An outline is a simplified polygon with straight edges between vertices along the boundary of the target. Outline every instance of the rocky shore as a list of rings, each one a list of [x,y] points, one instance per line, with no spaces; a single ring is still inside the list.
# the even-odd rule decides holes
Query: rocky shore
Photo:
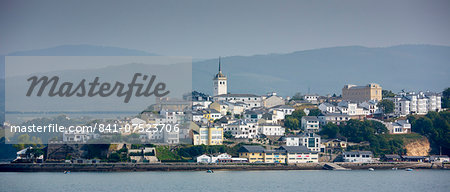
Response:
[[[240,170],[244,171],[261,170],[320,170],[324,169],[325,163],[309,163],[288,165],[278,164],[208,164],[186,163],[172,163],[150,164],[115,163],[82,164],[49,163],[36,164],[26,163],[14,163],[12,164],[0,164],[0,172],[62,172],[66,171],[77,172],[88,172],[139,171],[203,171],[211,169],[212,170]],[[403,169],[407,168],[418,169],[449,169],[450,165],[448,164],[399,162],[397,163],[335,163],[342,167],[354,170],[371,168],[378,169],[390,169],[394,168]]]

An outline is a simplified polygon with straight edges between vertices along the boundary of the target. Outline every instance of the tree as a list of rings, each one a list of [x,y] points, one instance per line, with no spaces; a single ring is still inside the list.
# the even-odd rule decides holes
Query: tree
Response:
[[[448,88],[447,88],[443,91],[442,96],[442,108],[450,108],[450,87]]]
[[[388,114],[394,112],[394,106],[395,106],[393,101],[385,99],[381,100],[378,104],[378,107],[381,108],[384,114]]]
[[[390,90],[382,90],[382,98],[390,98],[395,97],[395,94]]]
[[[339,133],[339,126],[335,124],[330,122],[322,127],[322,130],[318,134],[325,138],[336,138]]]
[[[308,116],[318,116],[322,113],[321,112],[319,109],[315,108],[316,109],[311,109],[309,112]]]
[[[233,137],[231,131],[225,131],[224,133],[224,137],[227,139],[229,139]]]
[[[292,100],[303,100],[302,94],[299,92],[297,92],[292,98]]]
[[[300,124],[299,120],[293,117],[287,117],[285,120],[284,124],[287,128],[292,130],[296,130],[300,128]]]

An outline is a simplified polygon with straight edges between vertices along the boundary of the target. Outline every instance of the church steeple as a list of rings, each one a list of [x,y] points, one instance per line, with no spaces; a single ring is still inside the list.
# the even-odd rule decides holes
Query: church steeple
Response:
[[[221,57],[219,57],[218,64],[218,72],[215,76],[213,80],[214,82],[214,96],[220,95],[223,94],[227,94],[227,77],[222,73],[221,68]]]
[[[221,72],[221,57],[219,55],[219,72]]]

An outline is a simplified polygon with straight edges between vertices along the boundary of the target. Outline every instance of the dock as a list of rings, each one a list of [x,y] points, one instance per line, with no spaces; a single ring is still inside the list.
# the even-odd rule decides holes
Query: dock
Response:
[[[323,167],[324,169],[329,170],[350,170],[352,169],[345,168],[334,163],[325,163]]]

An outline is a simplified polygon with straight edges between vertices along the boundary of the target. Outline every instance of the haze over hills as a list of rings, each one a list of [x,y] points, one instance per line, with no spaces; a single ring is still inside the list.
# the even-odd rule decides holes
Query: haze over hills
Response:
[[[428,90],[441,92],[445,88],[449,86],[450,78],[447,74],[450,70],[450,47],[446,46],[418,45],[402,45],[385,48],[370,48],[358,46],[338,47],[301,51],[285,54],[258,55],[245,57],[238,56],[222,58],[222,71],[228,78],[228,91],[234,93],[249,93],[264,94],[271,91],[275,91],[284,96],[291,96],[297,92],[307,93],[309,88],[310,93],[329,94],[335,93],[339,95],[344,84],[350,84],[365,85],[371,82],[379,83],[383,88],[397,92],[403,90]],[[194,64],[193,75],[194,89],[211,94],[212,90],[211,80],[217,69],[217,58],[200,62]]]
[[[446,46],[420,45],[403,45],[394,47],[378,48],[370,48],[358,46],[336,47],[302,51],[284,54],[275,54],[248,56],[236,56],[222,58],[222,71],[228,77],[229,93],[247,93],[264,94],[271,91],[275,91],[284,96],[291,96],[297,92],[307,93],[310,89],[310,93],[329,94],[339,94],[344,84],[353,84],[364,85],[371,82],[379,83],[383,88],[397,92],[403,90],[423,90],[440,91],[449,86],[450,78],[447,74],[450,70],[450,47]],[[157,55],[136,50],[86,45],[66,45],[46,49],[16,52],[9,55],[48,56],[150,56]],[[210,94],[212,93],[212,78],[218,69],[218,59],[209,59],[193,63],[193,89]],[[0,64],[4,66],[4,58],[2,58]]]

